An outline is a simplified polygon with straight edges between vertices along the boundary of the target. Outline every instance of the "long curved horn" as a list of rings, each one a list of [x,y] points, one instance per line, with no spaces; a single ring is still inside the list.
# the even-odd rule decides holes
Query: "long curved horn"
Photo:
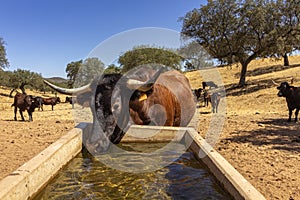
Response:
[[[273,84],[277,86],[281,85],[277,83],[273,80],[272,79]]]
[[[149,83],[140,81],[138,80],[132,79],[128,79],[126,83],[128,88],[131,89],[135,90],[139,90],[143,92],[145,92],[151,89],[153,85],[153,83]]]
[[[151,89],[154,83],[149,83],[141,81],[140,81],[133,79],[128,79],[126,83],[127,87],[130,89],[135,90],[139,90],[143,92],[146,92]]]
[[[44,79],[44,83],[45,83],[53,89],[60,93],[70,95],[78,93],[88,92],[91,91],[91,87],[90,87],[91,85],[89,84],[78,88],[70,89],[59,87],[45,80]]]
[[[129,79],[127,82],[127,86],[129,89],[138,90],[144,92],[149,91],[152,87],[158,78],[165,70],[165,68],[161,67],[154,75],[151,79],[145,82],[144,82],[137,80],[133,79]]]

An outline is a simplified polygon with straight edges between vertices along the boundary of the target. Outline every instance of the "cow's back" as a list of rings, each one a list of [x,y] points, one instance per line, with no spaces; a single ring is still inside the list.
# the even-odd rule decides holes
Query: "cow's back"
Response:
[[[286,98],[287,101],[290,106],[294,108],[300,108],[300,87],[294,87],[293,91],[292,89],[292,94],[290,98]]]
[[[181,122],[180,126],[187,126],[188,124],[191,120],[194,115],[196,108],[196,104],[189,81],[183,74],[177,71],[173,70],[172,71],[168,71],[161,74],[158,79],[156,83],[156,84],[160,84],[166,87],[172,92],[174,96],[176,96],[178,103],[181,107],[180,109],[181,111]]]
[[[14,101],[13,106],[17,107],[22,111],[26,111],[24,110],[29,109],[30,103],[30,97],[28,95],[20,93],[17,93],[14,98]]]

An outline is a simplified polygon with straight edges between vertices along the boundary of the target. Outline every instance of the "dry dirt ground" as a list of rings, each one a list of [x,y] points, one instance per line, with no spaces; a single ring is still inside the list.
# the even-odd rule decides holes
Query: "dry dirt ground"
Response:
[[[233,87],[238,81],[239,67],[233,66],[231,70],[226,67],[218,69],[221,79],[216,81],[220,85],[224,85],[227,94],[220,100],[224,110],[217,114],[211,114],[211,107],[203,107],[203,103],[199,101],[199,111],[200,125],[197,132],[207,139],[209,127],[218,126],[218,117],[224,117],[225,121],[214,147],[222,155],[255,187],[268,199],[292,200],[300,199],[300,123],[287,123],[287,117],[288,113],[285,99],[277,97],[277,91],[271,80],[280,81],[289,81],[293,76],[295,85],[300,85],[300,57],[290,57],[291,67],[281,67],[281,62],[255,61],[250,64],[246,87],[242,89]],[[13,121],[13,110],[10,106],[13,100],[7,96],[10,91],[0,87],[0,170],[0,179],[12,172],[75,126],[74,118],[70,104],[57,104],[52,112],[50,106],[46,106],[44,111],[35,111],[33,115],[33,122]],[[208,70],[186,73],[193,88],[200,87],[202,79],[208,80],[217,76],[216,71]],[[59,95],[64,102],[65,96]],[[27,113],[24,118],[28,119]]]

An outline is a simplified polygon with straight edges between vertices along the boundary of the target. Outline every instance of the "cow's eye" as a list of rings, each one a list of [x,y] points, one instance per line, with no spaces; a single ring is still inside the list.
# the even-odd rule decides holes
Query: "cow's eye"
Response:
[[[114,110],[116,110],[121,106],[118,104],[114,104],[113,107]]]

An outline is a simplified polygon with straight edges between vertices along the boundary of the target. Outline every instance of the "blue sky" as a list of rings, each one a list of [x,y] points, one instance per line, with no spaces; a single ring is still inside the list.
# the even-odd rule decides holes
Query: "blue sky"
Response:
[[[6,43],[6,53],[11,66],[6,70],[13,70],[20,68],[40,73],[45,77],[51,77],[55,76],[66,77],[65,69],[68,63],[82,59],[94,54],[94,53],[111,55],[112,58],[99,57],[106,65],[111,64],[113,58],[121,52],[124,52],[131,45],[142,44],[144,38],[154,45],[165,46],[164,42],[161,42],[173,37],[173,32],[178,34],[181,29],[181,22],[178,22],[178,18],[183,16],[189,11],[207,3],[202,0],[96,0],[44,0],[26,0],[28,1],[5,0],[1,1],[0,24],[0,35]],[[166,33],[167,36],[160,36],[158,32]],[[124,45],[116,45],[116,41]],[[123,48],[126,43],[131,44]],[[128,33],[131,39],[126,38]],[[149,28],[142,29],[145,27],[153,27]],[[136,44],[132,41],[138,41]]]

